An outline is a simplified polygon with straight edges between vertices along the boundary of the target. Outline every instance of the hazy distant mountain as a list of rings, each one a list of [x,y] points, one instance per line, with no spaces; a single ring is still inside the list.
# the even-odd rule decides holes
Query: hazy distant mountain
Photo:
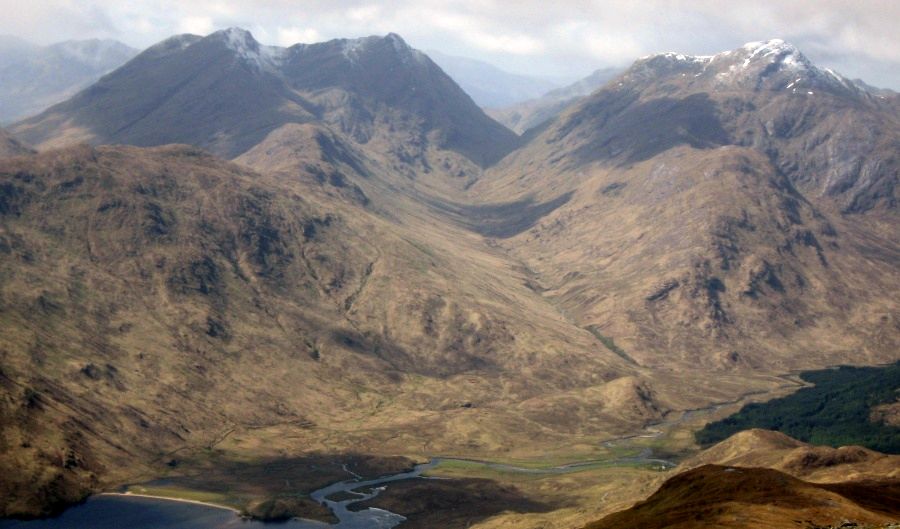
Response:
[[[499,159],[517,145],[516,136],[484,114],[460,88],[424,54],[409,47],[397,34],[352,40],[340,39],[323,43],[282,48],[261,45],[246,30],[230,29],[202,37],[182,35],[155,45],[74,98],[12,127],[13,132],[36,145],[56,145],[76,140],[149,146],[175,142],[196,145],[230,158],[239,155],[263,140],[268,133],[287,123],[324,122],[362,143],[378,143],[407,161],[420,161],[430,146],[457,152],[478,165],[487,165]]]
[[[104,74],[120,66],[136,55],[138,51],[114,40],[92,40],[68,41],[46,46],[38,46],[13,37],[0,37],[0,123],[8,123],[37,113],[74,95],[77,91],[94,82]]]
[[[486,110],[489,115],[520,135],[527,131],[545,123],[559,114],[568,106],[597,90],[622,71],[618,68],[605,68],[597,70],[587,77],[567,86],[553,90],[543,94],[539,97],[505,107],[498,105]]]
[[[448,55],[429,49],[428,55],[469,94],[478,105],[484,108],[504,107],[538,97],[559,86],[558,82],[546,78],[509,73],[489,63],[469,58]]]

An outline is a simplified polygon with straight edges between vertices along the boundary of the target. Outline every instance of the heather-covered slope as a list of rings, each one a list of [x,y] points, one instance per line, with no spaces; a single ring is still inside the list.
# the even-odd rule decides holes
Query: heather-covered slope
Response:
[[[0,170],[0,316],[2,320],[2,409],[4,514],[45,512],[94,490],[143,475],[161,475],[175,450],[179,460],[205,457],[204,447],[219,447],[225,459],[239,455],[283,457],[318,450],[328,453],[506,453],[577,441],[580,436],[625,431],[648,419],[604,400],[600,387],[634,373],[621,359],[602,349],[595,337],[560,320],[553,309],[523,285],[521,274],[502,255],[426,216],[407,225],[415,210],[384,220],[377,192],[369,207],[338,193],[347,189],[329,179],[318,187],[316,172],[262,175],[182,145],[151,149],[84,146],[5,160]],[[572,423],[547,438],[548,419],[532,412],[534,401],[565,394]],[[350,163],[326,148],[306,159],[328,175]],[[573,422],[590,413],[602,413],[608,420],[579,426]]]
[[[473,196],[493,212],[492,225],[516,226],[516,230],[487,231],[532,271],[539,290],[575,321],[614,340],[617,347],[644,365],[704,365],[726,368],[780,369],[849,362],[889,361],[895,359],[900,335],[899,279],[895,272],[900,254],[897,232],[898,114],[891,100],[865,91],[833,73],[816,68],[790,45],[776,41],[753,44],[708,58],[668,54],[641,59],[622,76],[571,109],[470,188]],[[505,205],[524,202],[555,205],[526,219],[509,214]]]
[[[663,528],[792,528],[845,527],[850,526],[889,527],[900,515],[900,484],[897,480],[850,482],[822,485],[805,482],[775,470],[759,468],[738,468],[713,465],[707,465],[680,474],[668,480],[648,499],[625,511],[613,514],[597,522],[586,525],[584,529],[639,527],[646,529]]]

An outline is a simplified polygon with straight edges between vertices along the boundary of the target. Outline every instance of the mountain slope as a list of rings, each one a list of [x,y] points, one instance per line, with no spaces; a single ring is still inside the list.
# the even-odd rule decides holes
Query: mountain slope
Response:
[[[10,123],[35,114],[54,104],[64,101],[108,72],[122,65],[139,52],[117,41],[101,40],[67,41],[47,46],[37,46],[18,39],[6,38],[0,40],[0,123]]]
[[[202,464],[211,446],[223,458],[299,456],[315,449],[326,453],[521,453],[578,442],[578,438],[624,432],[647,419],[607,400],[606,384],[646,387],[648,379],[602,348],[591,333],[572,327],[527,286],[516,264],[459,229],[437,221],[401,194],[388,202],[377,185],[366,190],[366,203],[334,176],[360,168],[359,182],[370,163],[352,144],[323,130],[301,130],[309,142],[297,164],[263,175],[188,147],[77,147],[4,160],[0,172],[0,317],[3,321],[0,408],[3,427],[3,515],[46,513],[91,492],[143,476],[166,475],[174,452],[189,472],[192,464]],[[546,417],[534,411],[535,402],[558,395],[565,400],[569,417]],[[600,412],[610,420],[576,425],[583,416]],[[665,394],[658,394],[653,405],[664,407]]]
[[[645,58],[597,93],[574,106],[470,188],[473,196],[502,212],[501,204],[524,200],[557,205],[500,236],[502,246],[527,265],[546,296],[581,326],[595,328],[643,365],[705,365],[726,369],[769,369],[895,359],[900,333],[899,281],[894,271],[900,258],[900,240],[897,236],[898,150],[900,123],[892,101],[864,91],[835,74],[815,68],[790,45],[775,41],[753,44],[712,57],[698,58],[669,54]],[[519,220],[501,212],[495,222],[510,224]]]
[[[286,123],[325,122],[361,143],[376,145],[406,162],[429,167],[427,152],[430,147],[457,152],[478,166],[493,164],[516,145],[516,136],[486,116],[456,84],[422,53],[412,49],[396,35],[279,48],[260,45],[248,32],[232,28],[203,38],[187,35],[175,37],[154,46],[75,97],[15,126],[14,131],[38,146],[64,145],[74,140],[149,146],[167,143],[188,143],[232,159],[257,144],[271,131]]]

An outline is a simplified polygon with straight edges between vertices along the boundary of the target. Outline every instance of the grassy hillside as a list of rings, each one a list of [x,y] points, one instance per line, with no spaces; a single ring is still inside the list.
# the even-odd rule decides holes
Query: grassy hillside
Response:
[[[900,454],[900,428],[872,420],[872,410],[879,405],[895,401],[900,386],[900,362],[887,367],[844,367],[804,373],[801,377],[816,386],[803,389],[792,395],[765,403],[748,405],[736,414],[723,420],[709,424],[695,435],[700,444],[713,444],[747,428],[761,428],[779,431],[806,442],[833,446],[860,445],[888,453]]]

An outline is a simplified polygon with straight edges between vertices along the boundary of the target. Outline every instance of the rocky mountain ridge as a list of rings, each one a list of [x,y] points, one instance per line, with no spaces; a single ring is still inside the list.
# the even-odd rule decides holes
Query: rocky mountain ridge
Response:
[[[411,48],[397,34],[351,40],[340,39],[318,44],[300,44],[287,48],[260,45],[249,32],[234,27],[205,37],[177,36],[157,44],[73,99],[14,126],[12,131],[41,148],[81,141],[95,143],[126,143],[144,146],[188,142],[232,159],[260,142],[269,132],[287,123],[324,122],[357,141],[391,153],[420,172],[442,161],[427,159],[429,148],[459,153],[474,171],[496,161],[517,145],[516,136],[483,114],[465,93],[424,54]]]

